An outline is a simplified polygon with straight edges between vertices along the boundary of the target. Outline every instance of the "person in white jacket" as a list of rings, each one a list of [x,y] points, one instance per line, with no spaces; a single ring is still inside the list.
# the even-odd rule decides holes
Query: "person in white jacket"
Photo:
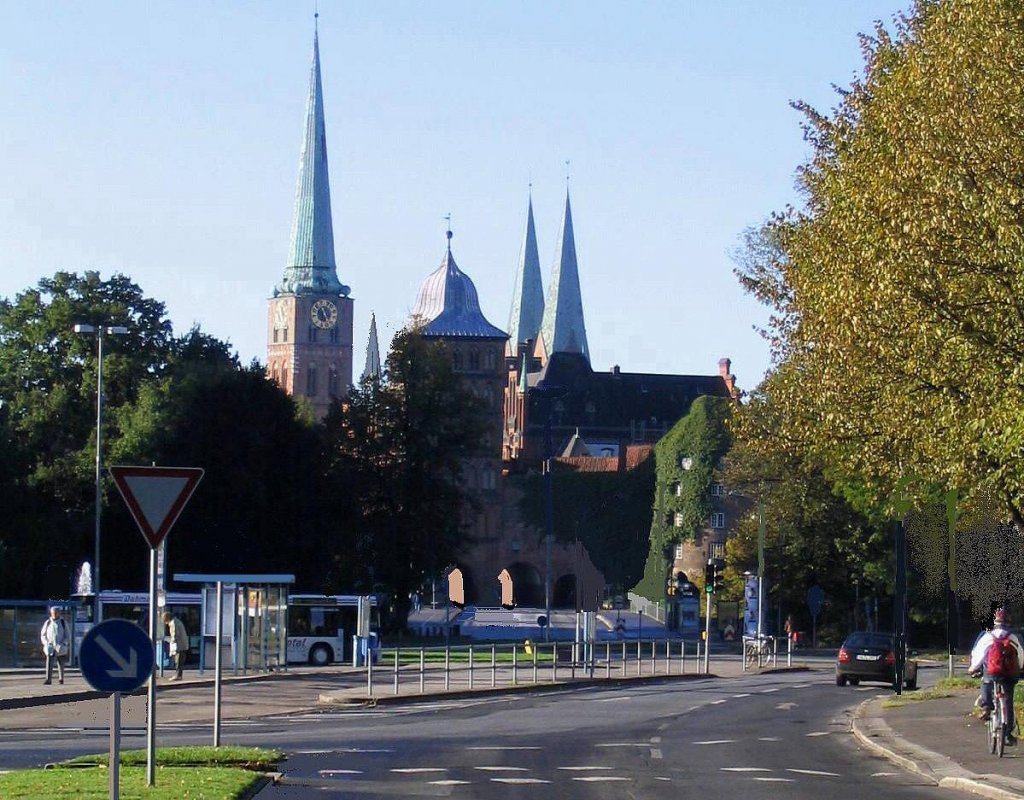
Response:
[[[53,664],[56,662],[59,683],[64,684],[64,661],[67,657],[69,639],[66,621],[61,618],[61,613],[58,607],[54,606],[49,609],[49,616],[43,624],[40,635],[41,642],[46,660],[46,677],[44,684],[48,685],[52,683]]]
[[[1014,689],[1019,679],[1019,667],[1024,664],[1024,649],[1019,638],[1008,630],[1007,626],[1009,621],[1007,613],[1004,608],[997,608],[994,612],[992,629],[983,633],[972,648],[969,673],[982,674],[981,703],[983,710],[982,720],[988,720],[994,707],[993,696],[994,676],[990,675],[986,665],[989,649],[996,640],[1008,638],[1017,654],[1018,675],[1011,677],[1001,677],[1006,689],[1006,708],[1010,729],[1006,736],[1006,744],[1011,745],[1016,744],[1016,738],[1012,732],[1015,722],[1013,700]]]

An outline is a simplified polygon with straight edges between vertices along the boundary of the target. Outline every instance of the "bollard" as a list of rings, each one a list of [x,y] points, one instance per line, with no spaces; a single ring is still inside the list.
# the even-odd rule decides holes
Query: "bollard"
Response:
[[[444,673],[444,685],[445,691],[448,691],[450,687],[450,649],[447,644],[445,648]]]
[[[557,643],[553,642],[552,645],[552,683],[557,683]]]
[[[492,643],[491,648],[491,688],[496,688],[496,645]]]
[[[419,668],[420,666],[419,683],[419,690],[422,695],[425,691],[425,650],[421,646],[420,651]]]
[[[371,699],[373,696],[373,663],[372,655],[369,646],[367,646],[367,694]]]
[[[537,648],[535,645],[532,649],[533,673],[533,683],[536,685],[538,682],[538,671],[537,652]]]
[[[787,638],[787,667],[792,667],[792,635]],[[952,658],[952,656],[949,657]]]
[[[399,692],[399,680],[400,648],[396,647],[394,651],[394,657],[395,661],[394,665],[393,694],[398,696]]]
[[[474,689],[474,649],[473,645],[469,645],[468,651],[469,663],[469,688]]]
[[[680,660],[679,673],[680,675],[684,674],[685,670],[685,641],[680,641]]]
[[[638,677],[642,675],[642,666],[643,662],[642,655],[642,642],[638,637],[637,646],[637,675]]]
[[[621,673],[622,677],[626,677],[626,672],[627,650],[625,641],[623,641],[621,651]]]
[[[517,674],[517,647],[513,642],[512,649],[512,685],[514,686],[518,685]]]
[[[606,679],[610,679],[611,670],[610,651],[610,642],[606,642],[606,673],[605,675]]]

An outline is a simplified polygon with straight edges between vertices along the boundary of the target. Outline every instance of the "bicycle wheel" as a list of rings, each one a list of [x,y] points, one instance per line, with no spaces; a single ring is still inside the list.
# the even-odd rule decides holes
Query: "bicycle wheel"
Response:
[[[996,754],[998,745],[997,744],[997,736],[1001,733],[1001,729],[996,719],[996,714],[994,710],[992,713],[992,718],[989,723],[990,753]]]

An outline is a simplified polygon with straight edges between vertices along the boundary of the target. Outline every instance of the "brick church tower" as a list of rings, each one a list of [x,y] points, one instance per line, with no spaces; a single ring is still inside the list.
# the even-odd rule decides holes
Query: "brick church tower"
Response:
[[[301,151],[288,262],[282,279],[276,286],[268,303],[268,375],[293,396],[307,398],[318,418],[322,418],[336,399],[344,396],[352,382],[353,305],[348,287],[340,283],[336,270],[318,40],[315,32],[303,144]]]

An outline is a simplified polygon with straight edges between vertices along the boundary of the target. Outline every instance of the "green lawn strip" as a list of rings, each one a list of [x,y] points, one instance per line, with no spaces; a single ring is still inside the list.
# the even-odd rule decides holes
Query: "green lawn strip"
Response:
[[[120,797],[124,800],[230,800],[247,797],[258,783],[265,780],[263,776],[250,770],[224,767],[162,767],[157,770],[153,787],[146,786],[146,769],[142,767],[125,767],[120,770]],[[0,796],[8,800],[104,800],[109,797],[109,773],[107,769],[93,768],[20,770],[0,775]]]
[[[251,770],[264,771],[272,770],[283,757],[283,752],[263,748],[226,746],[217,748],[210,746],[184,746],[180,747],[158,748],[155,752],[157,766],[168,767],[200,766],[213,767],[233,767]],[[107,766],[109,762],[109,753],[102,753],[77,757],[54,765],[57,769],[85,765],[98,765]],[[130,750],[120,752],[120,764],[130,766],[146,765],[147,760],[146,750]]]
[[[400,665],[417,666],[420,661],[420,651],[416,649],[398,651]],[[474,648],[473,663],[487,665],[491,664],[491,652],[489,647]],[[379,651],[378,666],[395,666],[395,652],[392,648]],[[433,665],[445,663],[444,651],[424,651],[424,663]],[[450,651],[449,664],[469,664],[469,652],[464,651]],[[512,651],[498,649],[495,653],[495,664],[512,665]],[[526,654],[520,647],[515,655],[518,666],[533,665],[533,654]],[[552,662],[552,654],[550,650],[546,652],[537,651],[537,663]]]
[[[981,679],[965,677],[947,677],[939,680],[934,687],[914,692],[905,692],[901,695],[890,698],[882,702],[883,708],[896,708],[904,706],[912,702],[954,697],[961,695],[967,695],[968,689],[975,694],[971,695],[972,700],[980,688]],[[1020,729],[1024,731],[1024,686],[1019,684],[1015,687],[1014,696],[1014,714]],[[982,709],[972,706],[971,713],[979,717]]]

